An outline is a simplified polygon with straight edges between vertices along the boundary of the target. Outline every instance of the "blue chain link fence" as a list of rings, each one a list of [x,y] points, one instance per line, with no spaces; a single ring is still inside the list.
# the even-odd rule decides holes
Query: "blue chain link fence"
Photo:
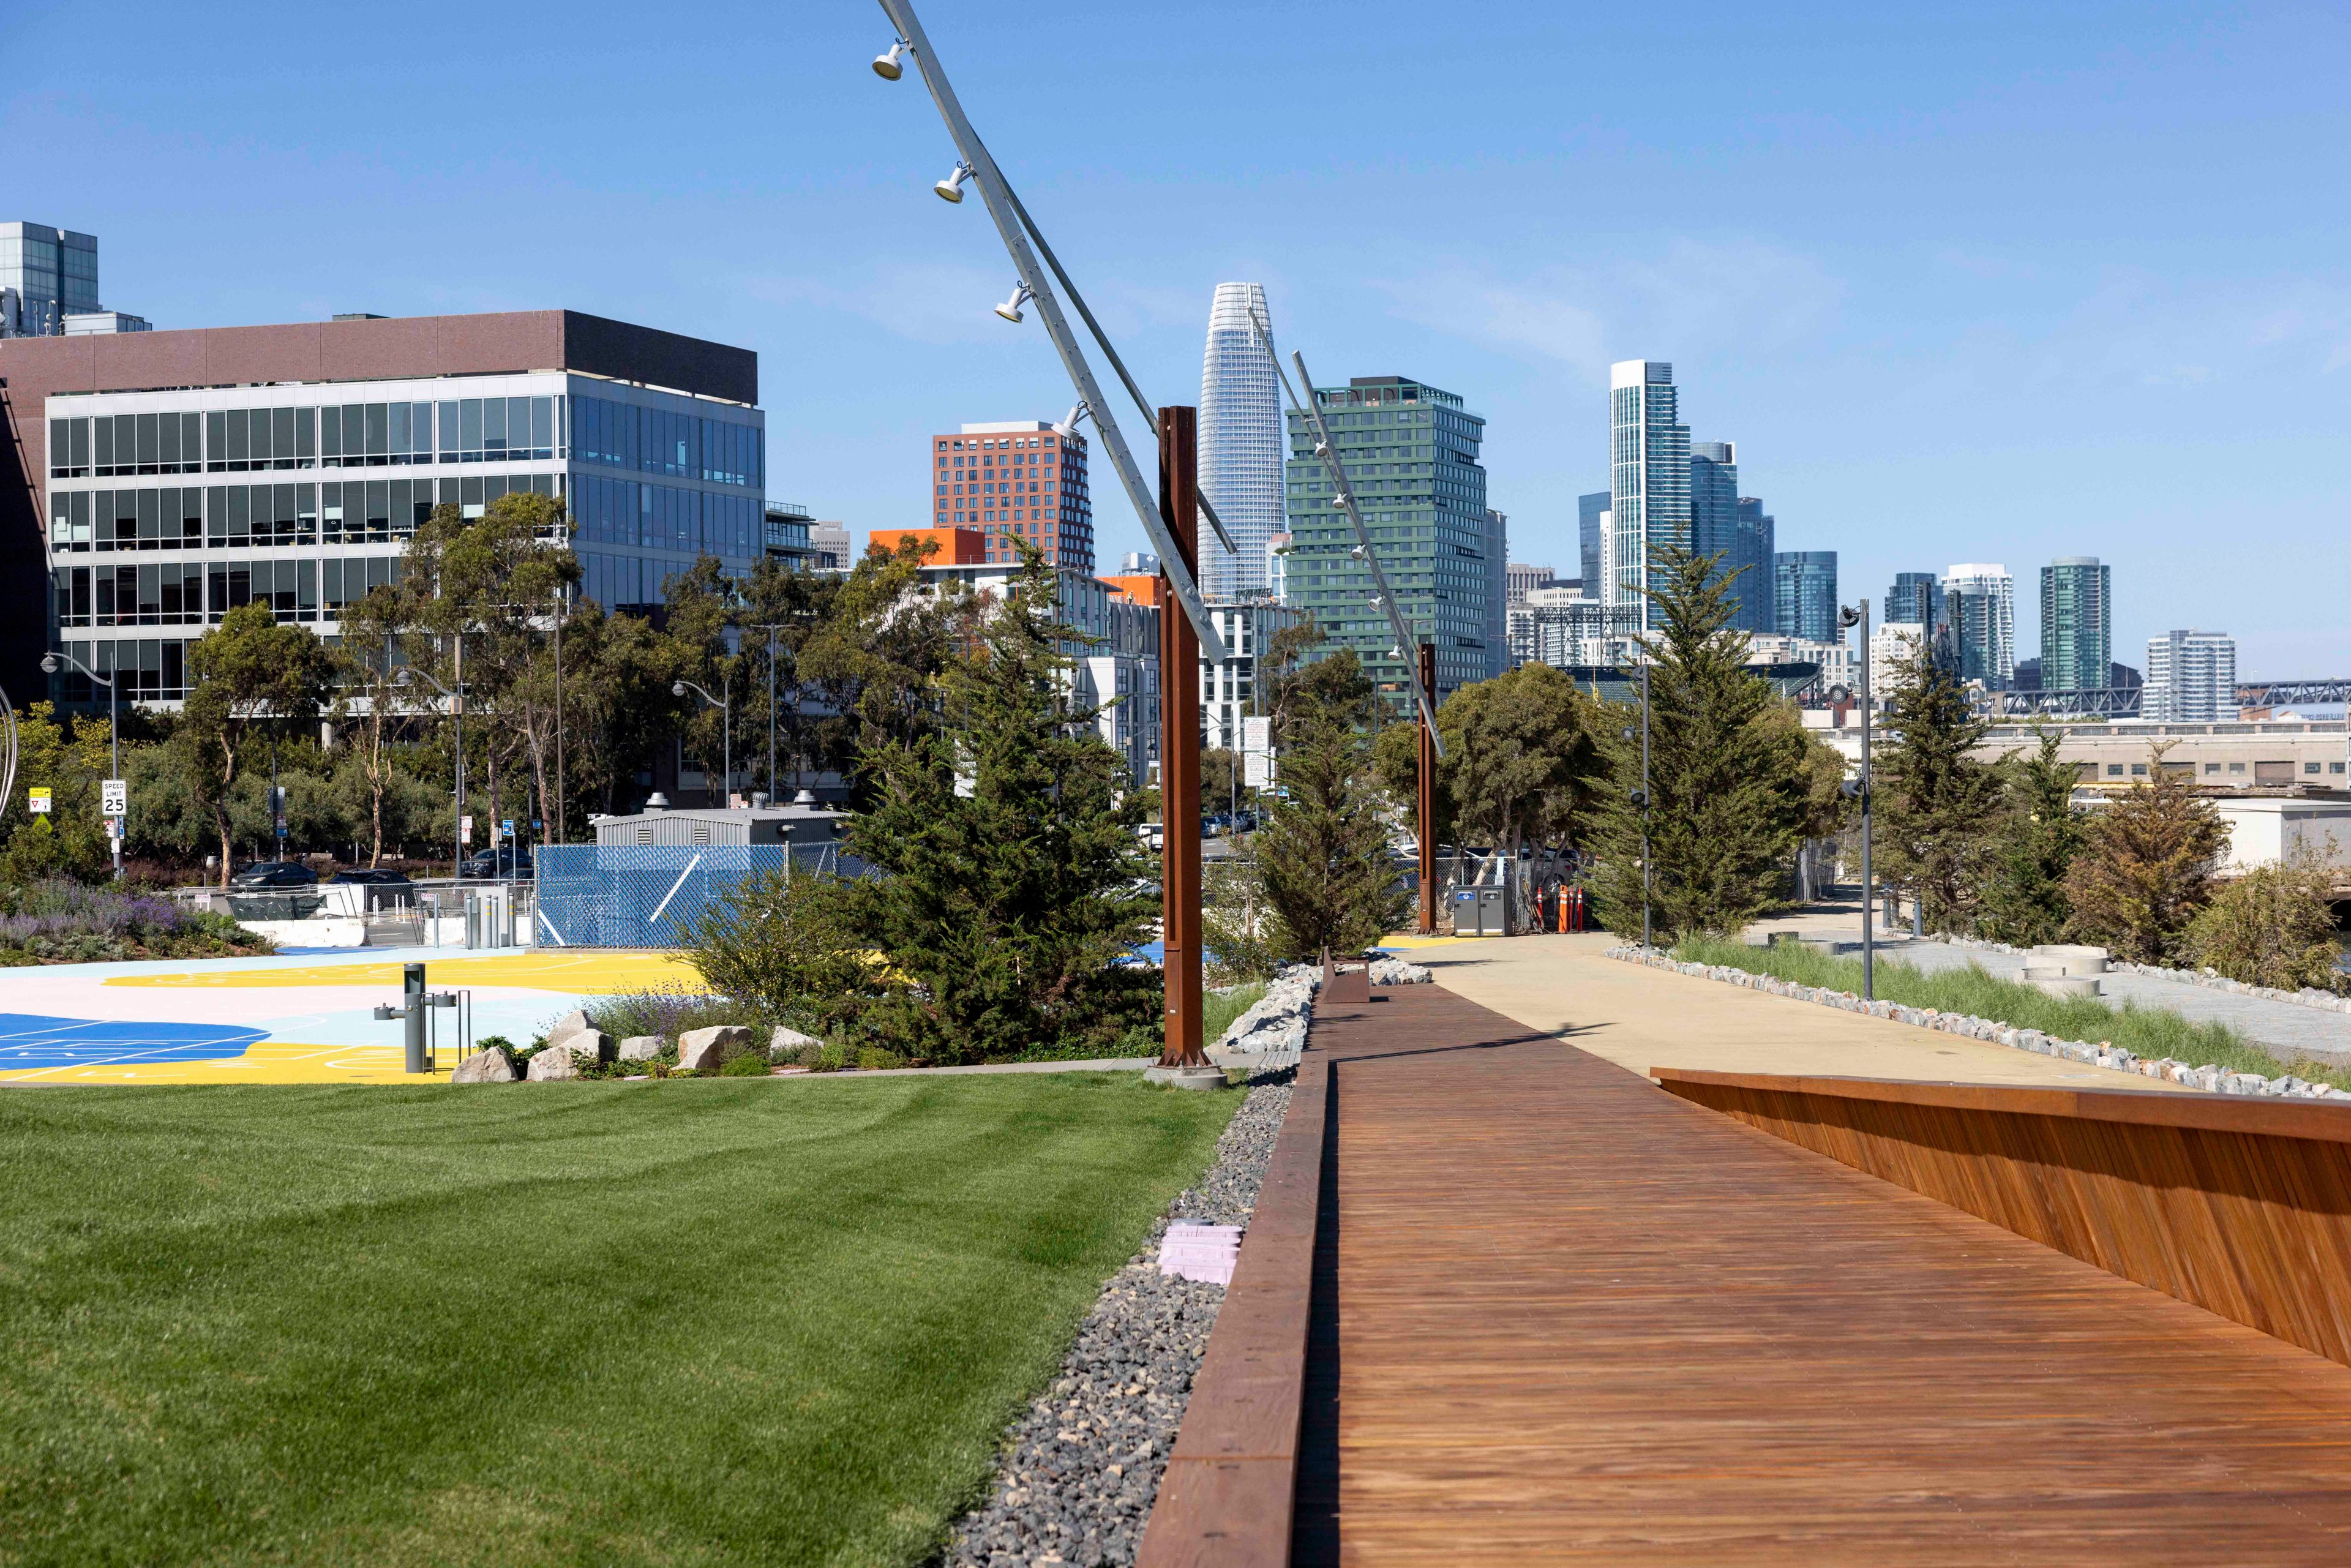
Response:
[[[622,948],[676,946],[681,930],[718,897],[755,873],[782,869],[789,854],[799,871],[834,870],[834,852],[829,846],[791,849],[780,844],[589,845],[543,846],[537,851],[538,942],[548,946]]]

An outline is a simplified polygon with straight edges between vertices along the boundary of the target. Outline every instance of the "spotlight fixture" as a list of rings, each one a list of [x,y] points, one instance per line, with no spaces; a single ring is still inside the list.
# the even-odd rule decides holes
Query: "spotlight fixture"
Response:
[[[976,172],[967,163],[958,162],[951,174],[936,183],[934,187],[935,193],[951,204],[959,204],[963,201],[962,183]]]
[[[1065,438],[1073,434],[1078,424],[1092,414],[1090,405],[1081,398],[1074,404],[1063,420],[1053,426],[1055,433]]]
[[[901,38],[894,41],[886,52],[877,57],[872,63],[872,68],[877,76],[887,81],[896,81],[903,77],[902,58],[909,47],[905,39]]]
[[[1008,321],[1016,324],[1022,322],[1024,319],[1020,306],[1035,298],[1033,293],[1024,282],[1017,285],[1014,292],[1005,303],[995,308],[995,313]]]

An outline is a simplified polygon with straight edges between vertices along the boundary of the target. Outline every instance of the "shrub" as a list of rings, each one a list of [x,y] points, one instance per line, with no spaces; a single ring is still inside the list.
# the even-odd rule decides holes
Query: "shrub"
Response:
[[[2283,862],[2262,866],[2220,885],[2210,903],[2189,924],[2186,944],[2196,962],[2241,982],[2281,988],[2333,988],[2338,980],[2336,943],[2330,898],[2332,877],[2323,859],[2307,850],[2299,850]]]
[[[777,870],[750,876],[711,902],[682,932],[682,944],[712,989],[756,1010],[761,1018],[819,1034],[840,1029],[876,987],[867,954],[848,932],[850,888],[838,877],[808,872]],[[672,1033],[665,1028],[632,1031]]]
[[[0,964],[99,961],[141,957],[196,957],[270,952],[273,944],[225,915],[192,911],[167,899],[52,878],[0,889]]]
[[[750,1051],[735,1057],[725,1063],[719,1071],[719,1076],[768,1076],[771,1071],[764,1053]]]

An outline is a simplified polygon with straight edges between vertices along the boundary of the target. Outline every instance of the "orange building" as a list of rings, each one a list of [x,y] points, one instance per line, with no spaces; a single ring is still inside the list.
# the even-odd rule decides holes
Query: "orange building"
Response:
[[[1111,576],[1101,580],[1111,588],[1113,597],[1123,601],[1153,608],[1163,608],[1166,602],[1166,580],[1158,573]]]
[[[869,552],[895,553],[902,541],[909,539],[935,541],[938,548],[925,563],[932,566],[984,564],[987,558],[987,538],[981,530],[953,527],[941,528],[873,530],[870,537]]]

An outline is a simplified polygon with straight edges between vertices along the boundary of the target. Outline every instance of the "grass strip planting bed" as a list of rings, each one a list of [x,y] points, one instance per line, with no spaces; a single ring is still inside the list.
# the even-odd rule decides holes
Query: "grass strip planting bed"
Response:
[[[2351,1070],[2313,1060],[2285,1061],[2219,1022],[2192,1020],[2167,1009],[2053,997],[2030,986],[1992,976],[1976,966],[1929,973],[1880,955],[1875,964],[1876,996],[1908,1007],[1971,1015],[2068,1040],[2109,1042],[2144,1058],[2175,1060],[2270,1077],[2287,1075],[2351,1090]],[[1863,970],[1859,959],[1823,955],[1792,943],[1757,947],[1729,940],[1687,939],[1673,951],[1684,962],[1737,967],[1801,985],[1859,993]]]
[[[920,1562],[987,1487],[1006,1424],[1052,1375],[1079,1322],[1172,1197],[1199,1176],[1239,1096],[1169,1093],[1114,1074],[778,1082],[754,1079],[540,1086],[531,1091],[322,1087],[24,1091],[0,1097],[0,1563],[893,1563]]]

